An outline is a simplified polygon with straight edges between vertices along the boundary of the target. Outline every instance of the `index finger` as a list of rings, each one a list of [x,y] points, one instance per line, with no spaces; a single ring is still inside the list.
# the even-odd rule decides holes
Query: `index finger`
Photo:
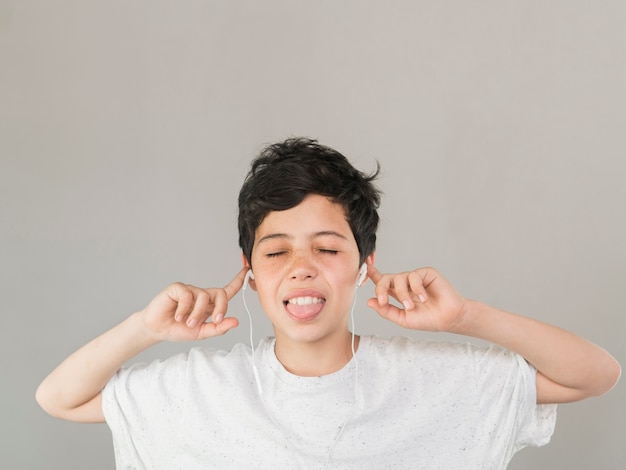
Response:
[[[373,264],[368,264],[367,267],[367,271],[368,277],[372,280],[374,284],[377,284],[380,279],[381,279],[382,275]]]
[[[236,275],[224,288],[227,295],[228,300],[232,299],[242,287],[247,273],[249,269],[248,267],[243,267]]]

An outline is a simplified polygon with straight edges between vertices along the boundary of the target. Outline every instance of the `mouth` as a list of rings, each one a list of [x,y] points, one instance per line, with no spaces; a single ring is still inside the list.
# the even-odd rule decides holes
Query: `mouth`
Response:
[[[317,317],[322,310],[326,302],[326,299],[318,293],[308,292],[306,293],[298,293],[290,296],[283,301],[283,304],[290,317],[298,321],[309,321]]]
[[[302,297],[294,297],[284,301],[284,303],[286,306],[290,304],[293,305],[300,305],[298,306],[318,304],[326,302],[324,298],[308,296],[304,296]]]

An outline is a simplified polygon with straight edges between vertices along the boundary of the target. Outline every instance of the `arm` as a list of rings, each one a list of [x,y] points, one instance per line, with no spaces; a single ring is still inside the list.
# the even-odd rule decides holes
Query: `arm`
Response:
[[[479,338],[499,345],[521,355],[537,369],[537,403],[559,403],[575,401],[605,393],[613,387],[619,378],[621,371],[618,362],[604,350],[584,339],[562,329],[525,317],[506,312],[460,296],[438,272],[430,268],[419,269],[411,272],[384,276],[371,265],[367,273],[376,284],[376,298],[368,300],[368,305],[373,308],[382,316],[406,328],[430,331],[444,331]],[[401,302],[405,308],[397,308],[389,303],[389,294]]]
[[[44,410],[53,416],[74,421],[87,422],[104,422],[101,399],[101,392],[106,384],[125,362],[146,349],[162,341],[193,341],[223,334],[239,324],[235,318],[224,318],[228,302],[241,288],[247,269],[243,269],[224,289],[203,289],[178,283],[171,285],[153,299],[147,307],[85,345],[67,358],[40,384],[36,394],[37,401]],[[213,323],[205,322],[213,314]]]

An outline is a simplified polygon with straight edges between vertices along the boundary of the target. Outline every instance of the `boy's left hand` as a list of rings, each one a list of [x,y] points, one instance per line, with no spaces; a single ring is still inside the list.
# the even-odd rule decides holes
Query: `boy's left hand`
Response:
[[[419,268],[413,271],[394,274],[382,274],[372,265],[368,265],[368,276],[375,284],[375,291],[376,297],[368,300],[368,306],[375,310],[379,315],[405,328],[427,331],[446,332],[456,332],[467,318],[468,303],[466,299],[459,295],[446,279],[433,268]],[[389,295],[402,304],[403,309],[389,303]]]

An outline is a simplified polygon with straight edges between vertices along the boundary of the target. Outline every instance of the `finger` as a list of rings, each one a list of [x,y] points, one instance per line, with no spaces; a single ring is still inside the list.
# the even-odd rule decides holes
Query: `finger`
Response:
[[[213,318],[213,322],[217,324],[221,323],[225,316],[227,312],[228,308],[228,303],[229,299],[225,289],[216,289],[216,291],[213,300],[214,304],[213,313],[212,311]]]
[[[389,300],[388,296],[390,289],[390,284],[391,280],[389,276],[383,274],[372,264],[367,264],[367,272],[369,277],[375,285],[375,291],[378,301],[379,305],[387,305]]]
[[[227,296],[227,300],[232,299],[242,287],[247,273],[249,269],[248,267],[243,267],[237,274],[224,288]]]
[[[367,264],[367,271],[368,277],[372,280],[374,284],[377,284],[380,279],[383,275],[373,264]]]
[[[220,289],[210,288],[204,289],[210,296],[212,304],[212,308],[210,314],[214,324],[220,324],[226,315],[228,307],[228,301],[233,298],[242,287],[249,268],[243,267],[237,274],[224,288]]]
[[[389,295],[392,287],[391,284],[392,280],[391,276],[387,275],[378,275],[375,287],[375,292],[378,302],[381,306],[389,304]]]
[[[210,337],[219,336],[224,334],[233,328],[236,328],[239,324],[238,320],[234,317],[226,318],[218,324],[211,322],[207,323],[203,323],[199,326],[199,330],[197,338],[199,340],[206,339]]]
[[[168,294],[172,300],[177,303],[174,317],[177,322],[183,322],[188,314],[192,311],[194,303],[194,296],[190,289],[185,285],[181,283],[176,283],[171,286]]]
[[[403,273],[393,276],[393,289],[395,293],[395,298],[403,305],[406,310],[411,310],[415,307],[412,296],[410,291],[410,287],[408,277],[408,273]]]
[[[190,289],[194,295],[194,304],[192,309],[188,316],[186,323],[191,329],[200,323],[205,322],[210,315],[213,309],[212,306],[211,298],[208,292],[203,289],[197,288]]]
[[[406,319],[406,310],[397,307],[391,304],[381,305],[378,303],[377,299],[373,298],[367,301],[368,306],[374,310],[383,318],[393,322],[403,327],[408,327]]]
[[[428,300],[425,283],[426,280],[424,270],[417,270],[410,273],[408,279],[411,289],[414,295],[418,298],[420,302],[424,303]]]

